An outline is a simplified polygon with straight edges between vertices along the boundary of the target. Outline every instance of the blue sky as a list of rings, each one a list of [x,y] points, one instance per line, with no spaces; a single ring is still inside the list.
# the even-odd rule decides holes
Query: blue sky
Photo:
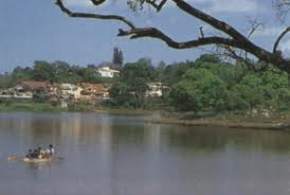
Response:
[[[0,3],[0,72],[10,71],[17,66],[32,66],[35,60],[45,60],[49,61],[62,60],[74,64],[84,66],[88,64],[98,64],[103,61],[110,61],[112,57],[112,53],[113,47],[118,47],[122,49],[124,53],[125,61],[134,61],[142,57],[150,57],[155,64],[162,60],[168,63],[186,60],[193,60],[208,48],[180,50],[169,49],[164,43],[157,40],[149,39],[129,40],[125,37],[116,37],[117,29],[124,26],[117,22],[110,22],[70,18],[64,15],[54,4],[54,0],[27,0],[23,1],[15,0],[2,0]],[[286,24],[277,22],[272,6],[271,0],[189,0],[187,1],[221,19],[223,19],[230,23],[241,31],[247,33],[250,27],[249,20],[256,18],[260,21],[264,23],[264,27],[259,30],[253,38],[255,42],[264,47],[271,48],[277,34],[281,32]],[[146,12],[132,14],[127,7],[123,5],[125,0],[116,0],[105,5],[97,9],[91,5],[87,0],[65,0],[66,5],[75,10],[103,13],[109,13],[113,12],[126,16],[136,23],[139,27],[150,26],[158,27],[171,36],[180,41],[197,38],[199,34],[198,30],[200,26],[204,26],[205,34],[214,34],[214,30],[180,11],[170,3],[158,14],[146,9]],[[289,37],[286,37],[280,48],[289,53],[290,43]]]

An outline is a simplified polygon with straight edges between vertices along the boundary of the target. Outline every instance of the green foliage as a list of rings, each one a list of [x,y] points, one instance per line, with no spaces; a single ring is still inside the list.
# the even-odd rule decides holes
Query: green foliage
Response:
[[[33,72],[32,68],[28,67],[24,68],[20,67],[16,67],[13,71],[11,75],[13,81],[16,82],[20,80],[29,80],[33,78]]]
[[[51,63],[44,61],[36,61],[32,68],[23,68],[19,67],[15,68],[11,74],[0,75],[0,88],[7,88],[22,80],[47,80],[54,83],[77,83],[81,82],[98,83],[113,83],[110,92],[111,99],[108,103],[113,106],[133,108],[146,108],[155,106],[153,102],[157,102],[158,105],[172,107],[179,110],[186,111],[204,112],[231,111],[244,111],[256,109],[265,109],[275,111],[280,111],[289,110],[290,104],[290,96],[289,81],[287,73],[279,71],[272,67],[260,72],[256,72],[248,69],[246,65],[237,63],[233,64],[227,63],[213,55],[202,55],[195,61],[189,61],[167,65],[163,61],[156,67],[152,66],[151,61],[145,58],[138,60],[137,62],[125,64],[121,69],[120,76],[113,79],[103,79],[97,72],[95,66],[89,65],[86,67],[72,66],[65,62],[59,61]],[[145,95],[148,88],[148,82],[161,81],[167,88],[162,98],[152,100]],[[40,93],[33,98],[38,102],[45,102],[47,97]],[[120,52],[116,50],[116,57]],[[257,67],[262,65],[258,62]]]
[[[194,66],[194,62],[189,61],[185,61],[187,62],[178,63],[166,66],[164,69],[162,78],[161,82],[162,80],[166,85],[170,86],[176,83],[181,80],[182,77],[185,72]]]
[[[33,79],[39,81],[52,81],[50,82],[56,81],[56,77],[57,75],[56,68],[55,64],[51,64],[45,61],[35,61],[33,69]]]
[[[95,67],[91,66],[87,66],[87,67],[81,69],[80,71],[80,75],[82,79],[80,79],[84,82],[93,83],[98,83],[102,82],[102,79],[99,73],[97,72]]]
[[[288,84],[288,75],[271,68],[263,72],[254,72],[244,68],[242,64],[236,64],[236,65],[225,63],[213,56],[205,55],[197,59],[194,63],[193,68],[187,70],[175,85],[172,85],[172,89],[169,97],[173,106],[179,110],[194,111],[215,111],[240,110],[263,109],[278,111],[276,110],[287,110],[290,105],[290,92]]]
[[[39,92],[33,94],[33,98],[34,102],[43,103],[47,102],[48,98],[48,97],[47,93],[43,91],[39,91]]]
[[[82,68],[75,66],[71,66],[67,63],[62,61],[56,61],[52,63],[50,63],[43,61],[36,61],[34,66],[33,69],[33,75],[32,79],[42,81],[49,81],[55,83],[77,83],[87,78],[82,78],[81,74],[80,76],[80,71],[84,69],[84,70],[87,68]]]
[[[286,73],[276,73],[270,70],[260,73],[254,73],[246,75],[233,89],[234,93],[238,94],[241,100],[248,103],[246,107],[251,108],[254,108],[260,107],[264,108],[278,110],[284,109],[289,106],[290,97],[289,95],[290,91],[288,85],[288,77]]]
[[[145,96],[147,89],[148,89],[147,82],[152,81],[154,78],[155,73],[154,68],[151,64],[151,61],[147,59],[141,59],[134,63],[129,63],[124,66],[120,74],[119,78],[113,85],[110,91],[110,95],[112,99],[110,104],[117,106],[130,107],[137,108],[141,108],[145,107],[146,103]]]
[[[52,83],[77,83],[82,82],[97,83],[110,82],[110,79],[102,78],[98,72],[96,71],[96,67],[92,65],[88,65],[87,67],[81,67],[74,65],[73,66],[65,62],[61,61],[56,61],[51,63],[44,61],[35,61],[33,68],[28,67],[24,68],[19,67],[15,68],[11,74],[7,75],[0,76],[0,86],[12,86],[19,81],[28,80],[44,81],[48,81]]]
[[[57,61],[51,64],[51,66],[55,68],[54,72],[55,76],[51,78],[54,78],[53,82],[62,83],[77,83],[81,81],[82,79],[82,78],[78,73],[78,72],[80,68],[76,66],[70,66],[68,63],[60,61]]]
[[[39,112],[54,112],[67,111],[64,109],[62,109],[58,107],[52,106],[51,104],[47,103],[39,103],[27,101],[21,101],[9,100],[9,102],[6,101],[2,103],[0,100],[0,112],[11,112],[20,111]]]
[[[198,58],[196,59],[195,63],[198,64],[209,63],[218,64],[222,63],[222,62],[218,56],[209,54],[204,54],[202,55]]]
[[[0,75],[0,89],[6,89],[12,87],[14,85],[14,81],[11,75],[7,74],[3,74],[5,75]]]
[[[172,102],[174,106],[180,110],[185,111],[204,111],[209,109],[213,109],[218,110],[224,107],[225,105],[226,90],[226,86],[224,82],[217,76],[212,73],[208,70],[203,68],[196,69],[192,68],[186,72],[180,82],[173,86],[173,89],[171,93]]]

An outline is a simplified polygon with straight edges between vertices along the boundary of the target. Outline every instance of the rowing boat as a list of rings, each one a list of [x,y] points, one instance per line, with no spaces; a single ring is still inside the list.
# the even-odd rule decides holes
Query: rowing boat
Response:
[[[18,157],[15,155],[11,156],[6,159],[9,161],[21,161],[27,163],[46,163],[58,160],[63,160],[63,157],[55,157],[55,156],[48,158],[44,158],[40,159],[23,157]]]
[[[23,160],[22,158],[23,162],[30,163],[44,163],[53,161],[55,158],[50,158],[36,159],[23,158]]]

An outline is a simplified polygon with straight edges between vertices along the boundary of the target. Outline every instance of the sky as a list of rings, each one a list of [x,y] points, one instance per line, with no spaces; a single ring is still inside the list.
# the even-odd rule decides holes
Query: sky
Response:
[[[203,53],[207,51],[209,47],[180,50],[176,50],[168,47],[161,41],[147,38],[134,40],[130,40],[126,37],[117,37],[118,29],[127,27],[117,22],[71,18],[62,13],[54,3],[54,0],[27,0],[23,1],[15,0],[0,0],[0,72],[12,71],[17,66],[33,66],[34,60],[43,60],[52,61],[61,60],[73,64],[83,66],[90,64],[98,64],[104,61],[111,61],[112,57],[113,48],[118,47],[123,50],[125,62],[131,62],[143,57],[151,58],[154,64],[164,60],[167,63],[189,60],[193,60]],[[65,4],[71,9],[77,11],[108,14],[109,13],[119,14],[127,17],[140,27],[152,26],[157,27],[173,38],[179,41],[184,41],[192,39],[196,39],[199,35],[199,27],[203,26],[205,35],[210,35],[218,33],[210,27],[179,10],[173,3],[168,3],[161,12],[156,13],[151,9],[146,7],[143,11],[136,13],[132,13],[126,5],[125,0],[110,0],[104,5],[97,8],[91,5],[88,0],[64,0]],[[270,50],[276,38],[289,22],[283,23],[278,21],[275,13],[272,7],[272,0],[186,0],[191,4],[229,23],[245,34],[250,30],[250,21],[255,19],[264,24],[253,36],[252,40],[259,45],[265,47]],[[280,49],[286,53],[290,53],[290,35],[283,40]]]

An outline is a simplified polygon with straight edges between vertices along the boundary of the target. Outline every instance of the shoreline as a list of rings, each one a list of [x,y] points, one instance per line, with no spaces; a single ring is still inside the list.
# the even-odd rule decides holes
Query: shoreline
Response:
[[[267,130],[285,130],[285,132],[288,128],[290,131],[290,124],[285,122],[258,122],[260,121],[255,122],[241,121],[240,122],[228,120],[211,119],[209,118],[197,119],[183,120],[185,119],[170,118],[162,117],[158,119],[150,119],[144,120],[148,123],[157,124],[170,124],[174,125],[193,126],[216,127],[222,127],[234,129],[246,129]]]
[[[201,118],[196,118],[192,117],[190,118],[184,119],[185,113],[181,113],[167,112],[160,110],[133,109],[123,108],[115,108],[101,107],[101,106],[88,109],[76,110],[63,109],[58,107],[52,107],[45,103],[35,103],[37,104],[28,103],[20,104],[10,105],[0,105],[0,113],[27,112],[43,113],[56,112],[72,113],[75,112],[86,113],[84,112],[99,113],[103,113],[125,115],[131,116],[134,115],[145,115],[150,116],[144,120],[146,123],[159,124],[167,124],[189,126],[221,127],[229,128],[234,129],[240,128],[241,129],[274,130],[290,130],[290,114],[286,113],[276,113],[276,118],[272,117],[266,118],[255,116],[246,118],[243,114],[234,115],[222,114],[218,116],[204,116]]]

